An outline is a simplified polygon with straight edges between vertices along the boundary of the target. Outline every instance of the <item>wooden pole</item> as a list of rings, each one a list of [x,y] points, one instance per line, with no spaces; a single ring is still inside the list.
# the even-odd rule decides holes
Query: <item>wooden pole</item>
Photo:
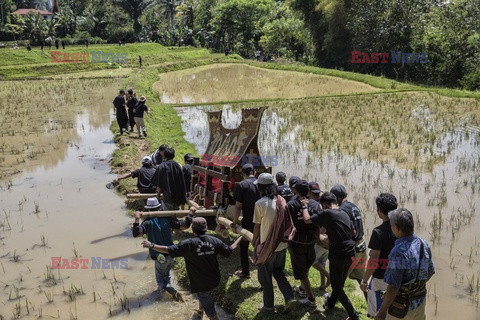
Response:
[[[128,194],[126,195],[127,199],[134,200],[142,199],[146,199],[154,197],[157,197],[157,193],[144,193],[146,194],[139,193],[135,193],[133,194]]]
[[[235,230],[237,234],[239,234],[245,238],[243,239],[245,239],[251,242],[253,237],[253,234],[249,231],[245,229],[238,225],[237,225]],[[226,218],[222,217],[218,217],[217,220],[217,222],[225,226],[225,227],[230,228],[232,221]]]
[[[145,219],[153,217],[174,217],[179,218],[187,216],[190,212],[189,210],[167,210],[165,211],[158,211],[142,212],[141,219]],[[220,210],[209,209],[206,209],[202,210],[198,210],[195,212],[195,216],[216,216],[219,211]]]

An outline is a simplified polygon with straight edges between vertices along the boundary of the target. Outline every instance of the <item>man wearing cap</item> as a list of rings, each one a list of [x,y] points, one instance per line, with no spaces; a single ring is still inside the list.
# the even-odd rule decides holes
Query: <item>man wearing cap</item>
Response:
[[[192,171],[192,167],[194,159],[193,155],[191,153],[187,153],[184,157],[185,164],[182,168],[182,172],[183,171],[187,194],[191,192],[191,185]]]
[[[235,204],[234,217],[231,229],[236,230],[236,226],[239,222],[240,215],[243,216],[241,223],[243,228],[253,232],[253,223],[254,209],[256,201],[260,199],[260,195],[258,190],[254,183],[256,180],[254,173],[254,168],[252,164],[248,163],[242,166],[242,173],[244,180],[236,184],[234,196]],[[240,250],[241,270],[236,271],[234,274],[245,279],[250,277],[248,248],[249,246],[249,241],[245,240],[240,243]]]
[[[152,181],[155,171],[155,169],[152,164],[152,160],[149,156],[145,156],[142,160],[142,167],[137,169],[114,180],[114,184],[118,183],[119,181],[130,177],[137,178],[137,187],[140,193],[156,193],[156,188],[153,184]]]
[[[142,242],[143,247],[152,249],[164,254],[169,254],[174,257],[184,257],[186,265],[187,274],[189,278],[191,292],[197,297],[201,308],[210,319],[215,320],[219,319],[215,309],[215,305],[212,294],[212,290],[218,286],[220,282],[220,272],[217,257],[217,253],[225,257],[229,257],[243,237],[239,237],[230,247],[217,238],[205,234],[207,230],[207,223],[204,217],[195,217],[192,222],[192,230],[195,235],[193,238],[186,239],[175,245],[166,246],[146,241]],[[194,212],[194,208],[189,209]]]
[[[275,177],[278,185],[277,190],[278,195],[282,196],[286,201],[288,203],[291,199],[293,197],[293,193],[289,185],[285,184],[286,178],[286,174],[283,172],[277,172]]]
[[[354,204],[346,199],[347,195],[346,189],[343,185],[337,184],[332,187],[330,191],[332,193],[337,197],[337,201],[339,208],[347,213],[353,223],[355,229],[355,233],[354,240],[356,244],[355,247],[355,259],[361,261],[367,261],[367,254],[366,250],[367,246],[364,237],[364,231],[362,219],[362,216],[358,207]],[[349,278],[354,279],[361,285],[361,282],[365,273],[365,269],[357,266],[355,269],[350,269],[348,274]],[[365,299],[368,301],[367,293],[364,292]]]
[[[319,229],[319,233],[315,247],[315,251],[316,257],[314,262],[312,266],[320,272],[321,283],[319,289],[323,291],[330,285],[330,277],[328,272],[326,269],[326,264],[328,257],[328,236],[326,235],[326,231],[323,227]],[[321,190],[318,183],[314,181],[309,182],[309,198],[314,200],[320,203],[320,198]]]
[[[183,172],[181,166],[173,160],[175,156],[175,150],[172,148],[167,148],[164,152],[165,160],[158,166],[152,179],[153,184],[158,187],[158,194],[163,193],[163,202],[166,210],[178,210],[180,205],[186,204],[186,190]]]
[[[272,275],[277,282],[278,287],[284,297],[286,308],[292,305],[294,298],[294,294],[291,286],[286,277],[284,272],[286,256],[286,251],[288,244],[285,240],[292,236],[295,232],[285,199],[281,196],[277,196],[277,186],[274,184],[272,175],[268,173],[262,173],[254,183],[258,186],[259,191],[262,198],[255,203],[254,216],[254,223],[255,223],[252,242],[255,248],[255,255],[262,260],[256,259],[255,264],[260,264],[258,268],[258,278],[263,290],[263,305],[258,307],[259,311],[274,311],[274,292],[272,279]]]
[[[332,292],[330,296],[326,295],[326,300],[324,304],[324,309],[328,312],[332,311],[337,301],[340,301],[343,306],[346,310],[349,316],[348,320],[359,320],[358,314],[344,290],[344,286],[348,273],[349,268],[352,264],[352,259],[355,255],[355,243],[353,239],[354,231],[352,222],[346,212],[338,208],[337,199],[333,193],[329,192],[324,192],[320,198],[320,200],[323,210],[312,215],[309,210],[304,209],[302,212],[305,223],[312,224],[325,228],[330,242],[329,256],[328,257],[329,261],[330,279],[332,288]],[[305,203],[304,199],[301,203]]]
[[[299,179],[295,182],[294,187],[297,196],[293,198],[288,204],[289,211],[292,217],[293,222],[297,231],[293,239],[289,244],[289,250],[291,257],[291,263],[295,280],[300,280],[301,285],[298,289],[301,298],[300,303],[308,305],[309,307],[316,308],[316,303],[308,276],[309,270],[316,258],[314,246],[317,240],[318,228],[316,225],[304,223],[303,210],[307,210],[312,214],[318,214],[321,210],[319,203],[313,200],[308,198],[309,186],[307,181]]]
[[[153,217],[145,219],[141,224],[139,223],[142,216],[142,212],[135,212],[134,216],[135,220],[132,230],[133,237],[139,237],[146,233],[148,241],[167,246],[173,245],[171,233],[171,229],[178,229],[183,230],[189,228],[191,224],[194,210],[191,211],[184,220],[180,220],[172,217],[168,218]],[[150,258],[155,261],[155,276],[159,291],[162,292],[164,290],[170,293],[175,300],[184,302],[179,292],[171,286],[170,279],[170,270],[175,260],[167,253],[163,255],[156,251],[149,249]],[[152,211],[161,210],[161,205],[157,198],[149,198],[145,207],[145,211]]]

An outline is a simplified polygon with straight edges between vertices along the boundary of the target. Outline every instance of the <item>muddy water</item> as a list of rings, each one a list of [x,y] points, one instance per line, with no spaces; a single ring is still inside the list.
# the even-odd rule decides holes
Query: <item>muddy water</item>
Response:
[[[327,94],[342,94],[347,93],[377,91],[378,89],[362,83],[326,76],[284,71],[263,69],[240,64],[216,64],[197,68],[161,74],[158,82],[153,85],[153,89],[158,92],[163,103],[197,103],[272,98],[296,98],[322,95]]]
[[[169,297],[151,294],[156,287],[154,279],[153,264],[140,244],[141,240],[131,238],[130,226],[133,220],[127,216],[123,198],[104,186],[116,176],[110,173],[108,160],[115,147],[109,127],[112,120],[111,102],[121,82],[109,80],[108,84],[93,81],[83,89],[89,89],[92,97],[92,103],[78,102],[80,108],[69,107],[75,110],[71,126],[63,129],[59,128],[50,138],[56,143],[57,136],[64,140],[57,146],[63,150],[57,154],[38,158],[36,165],[29,165],[27,170],[20,169],[22,173],[3,181],[0,198],[0,319],[35,319],[39,317],[67,319],[105,319],[112,315],[117,318],[154,319],[188,319],[196,305],[191,299],[185,304],[174,303]],[[86,268],[51,270],[52,257],[87,259]],[[47,116],[54,122],[64,119],[66,112],[52,110]],[[126,259],[113,270],[110,264],[102,262],[109,259]],[[102,259],[101,266],[93,263],[92,258]],[[59,93],[57,98],[70,99]],[[44,141],[49,145],[49,140],[47,136]],[[34,86],[43,86],[35,81]]]
[[[273,168],[273,172],[282,171],[286,172],[287,176],[296,175],[319,182],[322,190],[328,190],[334,183],[343,183],[349,193],[349,198],[359,206],[363,213],[367,239],[369,239],[372,229],[381,223],[376,214],[375,197],[381,192],[391,192],[398,198],[401,206],[410,209],[416,218],[416,233],[428,240],[431,245],[437,272],[428,284],[427,319],[450,319],[459,318],[469,320],[480,319],[479,300],[480,255],[480,236],[478,232],[480,225],[479,211],[480,201],[480,151],[480,124],[470,119],[465,122],[454,124],[451,130],[446,130],[442,139],[435,142],[436,148],[442,149],[441,141],[453,141],[453,147],[443,161],[436,164],[431,172],[406,169],[396,165],[393,159],[385,163],[366,159],[362,156],[336,150],[328,152],[309,151],[310,141],[297,139],[305,133],[301,122],[295,119],[295,109],[271,106],[264,112],[259,134],[259,146],[262,155],[268,156],[277,155],[279,165]],[[209,133],[206,112],[219,107],[203,107],[178,108],[187,140],[195,144],[200,155],[205,151]],[[223,125],[234,129],[241,121],[239,107],[224,105]],[[460,101],[454,99],[453,104],[460,105]],[[425,100],[426,106],[431,102]]]

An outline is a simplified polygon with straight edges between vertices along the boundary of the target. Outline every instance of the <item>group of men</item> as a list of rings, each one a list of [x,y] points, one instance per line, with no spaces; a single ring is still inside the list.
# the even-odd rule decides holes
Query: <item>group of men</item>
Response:
[[[368,245],[364,238],[362,216],[358,207],[347,199],[346,187],[339,184],[333,186],[329,192],[322,192],[317,182],[308,182],[296,176],[291,176],[287,186],[285,173],[279,171],[276,175],[277,185],[271,174],[263,173],[256,180],[253,166],[246,164],[242,169],[244,180],[236,185],[235,192],[236,208],[233,224],[239,224],[240,211],[243,216],[241,223],[243,228],[253,231],[254,252],[264,251],[267,244],[272,253],[266,261],[259,265],[258,277],[263,290],[264,304],[258,307],[261,312],[274,312],[272,276],[276,279],[287,309],[294,300],[294,291],[300,296],[298,302],[312,308],[318,307],[309,278],[309,271],[312,266],[321,272],[321,291],[331,285],[331,294],[326,293],[323,308],[328,314],[339,301],[347,312],[350,320],[360,319],[358,314],[344,290],[347,277],[357,280],[368,304],[368,316],[377,319],[398,319],[392,304],[402,301],[409,301],[403,319],[425,319],[426,283],[434,273],[431,251],[427,243],[415,235],[413,216],[407,209],[398,208],[397,199],[392,194],[382,193],[376,198],[377,214],[382,220],[382,224],[373,229]],[[290,254],[293,277],[300,282],[300,286],[292,288],[285,276],[284,272],[287,249]],[[248,254],[248,242],[241,251],[241,269],[236,273],[241,277],[249,277]],[[290,216],[281,220],[276,219],[282,211],[279,198],[283,199]],[[292,235],[289,228],[288,218],[297,231]],[[327,257],[329,262],[329,273],[325,269]],[[370,251],[367,259],[367,246]]]
[[[195,208],[190,208],[190,214],[183,220],[172,218],[147,218],[140,224],[141,212],[135,213],[133,236],[147,235],[147,240],[143,242],[143,246],[150,249],[150,256],[155,262],[155,274],[159,290],[168,292],[178,301],[183,300],[176,290],[171,287],[169,273],[174,257],[184,256],[192,292],[199,299],[200,309],[211,319],[218,319],[215,309],[212,291],[220,282],[220,273],[216,254],[228,257],[239,244],[241,269],[234,274],[242,278],[249,278],[251,269],[249,253],[250,242],[254,248],[253,262],[258,268],[257,272],[259,283],[263,291],[263,304],[258,307],[258,312],[275,312],[273,281],[274,277],[285,300],[285,312],[289,311],[298,303],[312,309],[318,308],[309,277],[311,266],[320,271],[322,292],[331,285],[331,293],[325,293],[323,308],[330,314],[338,301],[344,307],[350,320],[360,319],[344,289],[347,277],[357,280],[368,304],[368,316],[377,319],[425,319],[426,283],[434,273],[431,251],[427,242],[414,234],[414,220],[409,210],[398,207],[397,200],[392,194],[382,193],[376,197],[377,214],[383,223],[373,229],[368,245],[364,238],[363,217],[358,207],[348,200],[346,188],[338,183],[327,192],[321,191],[318,182],[308,182],[296,176],[291,176],[286,185],[286,173],[278,172],[275,177],[268,173],[263,173],[256,177],[254,166],[246,163],[242,168],[243,180],[236,183],[233,197],[235,204],[232,230],[236,230],[237,223],[254,234],[251,241],[239,237],[231,247],[214,237],[206,235],[207,223],[203,217],[194,217]],[[143,162],[149,165],[145,170],[145,181],[150,180],[151,184],[147,189],[137,169],[127,176],[138,177],[140,191],[157,191],[164,195],[161,205],[156,198],[148,199],[145,210],[176,210],[185,203],[188,191],[185,181],[191,178],[192,155],[186,155],[184,168],[174,161],[174,150],[163,144],[154,154],[145,157]],[[170,229],[185,229],[191,226],[195,236],[173,245]],[[292,286],[284,274],[288,249],[294,278],[299,281],[299,286]],[[404,315],[399,317],[398,310],[399,301],[403,301]],[[325,268],[328,259],[329,271]]]
[[[126,95],[124,90],[119,90],[119,94],[113,101],[114,111],[120,131],[120,135],[123,135],[124,130],[126,134],[134,131],[135,125],[137,128],[138,137],[141,138],[142,136],[147,137],[147,133],[144,118],[144,113],[150,113],[150,109],[145,105],[146,97],[142,95],[137,101],[136,94],[132,89],[129,88]],[[127,128],[130,124],[130,130]]]

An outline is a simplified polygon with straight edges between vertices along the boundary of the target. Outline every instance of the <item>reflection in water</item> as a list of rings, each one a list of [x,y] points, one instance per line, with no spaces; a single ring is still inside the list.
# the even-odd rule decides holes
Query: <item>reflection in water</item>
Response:
[[[98,92],[97,88],[110,87],[112,80],[63,80],[51,81],[40,80],[36,81],[12,81],[4,82],[0,91],[0,109],[4,117],[0,131],[2,137],[0,147],[0,179],[5,179],[16,173],[27,170],[33,170],[40,164],[46,169],[54,167],[64,159],[69,145],[74,145],[78,143],[79,132],[86,130],[87,125],[95,129],[104,123],[109,116],[108,109],[102,113],[98,111],[98,102],[102,100],[111,105],[111,97],[105,97],[103,89]],[[14,102],[11,97],[12,93],[16,93]],[[77,131],[76,124],[81,120]]]
[[[346,148],[317,151],[311,149],[312,139],[321,139],[312,134],[310,139],[303,138],[311,129],[304,126],[305,113],[303,108],[293,109],[277,104],[270,104],[263,116],[258,139],[261,155],[277,155],[279,165],[272,170],[286,172],[287,176],[296,175],[318,182],[322,190],[328,190],[334,183],[341,183],[346,186],[350,199],[359,205],[364,217],[367,240],[372,229],[381,222],[376,213],[375,198],[380,192],[390,192],[396,195],[401,206],[410,209],[416,218],[416,232],[431,243],[437,272],[430,282],[427,309],[427,319],[453,319],[459,315],[468,320],[479,319],[478,303],[479,295],[478,279],[480,275],[479,263],[480,241],[477,236],[480,223],[478,217],[480,202],[480,157],[478,123],[476,116],[466,117],[455,123],[449,117],[452,111],[439,113],[441,109],[435,106],[436,114],[424,106],[411,109],[412,121],[421,121],[427,131],[437,131],[440,137],[434,144],[437,150],[449,150],[443,161],[435,163],[431,172],[405,168],[397,164],[393,158],[386,162],[370,160],[360,153],[350,153]],[[208,111],[222,107],[206,107],[179,108],[186,139],[197,146],[198,153],[202,154],[206,148],[205,143],[208,139],[208,124],[201,110]],[[241,107],[258,107],[258,104],[223,107],[224,113],[236,115]],[[454,112],[468,113],[469,103],[456,99],[447,99],[449,103],[467,106]],[[373,128],[367,125],[356,133],[359,139]],[[432,120],[449,122],[449,126],[440,126]],[[238,119],[235,115],[232,122],[238,125]],[[369,117],[365,115],[364,122],[369,123]],[[437,102],[445,98],[433,97]],[[359,141],[352,139],[349,143],[354,144]],[[406,98],[394,97],[397,101]],[[397,106],[403,110],[406,106]],[[196,131],[192,135],[191,127]],[[322,99],[322,104],[329,104]],[[322,131],[317,125],[316,130]]]
[[[118,319],[185,319],[190,318],[197,303],[189,296],[186,305],[175,302],[167,295],[151,295],[156,286],[154,278],[153,263],[147,256],[147,251],[141,247],[141,239],[131,239],[131,220],[122,208],[123,200],[119,195],[105,188],[105,184],[116,176],[110,173],[108,160],[115,147],[109,127],[112,120],[111,103],[121,82],[110,81],[104,88],[90,93],[89,103],[82,107],[82,112],[72,104],[62,105],[62,110],[52,111],[47,115],[52,119],[67,119],[73,122],[71,126],[45,137],[46,145],[57,143],[57,136],[63,139],[72,138],[71,143],[63,142],[57,146],[62,149],[61,161],[51,162],[51,167],[38,165],[13,178],[11,183],[4,183],[0,192],[0,284],[0,319],[20,318],[25,319],[51,318],[68,319],[104,319],[114,316]],[[87,269],[63,269],[51,270],[52,256],[64,259],[88,259]],[[94,268],[93,259],[127,259],[128,269],[112,269],[109,264]],[[41,163],[48,163],[50,157],[43,157]],[[66,110],[71,110],[73,115],[67,115]]]
[[[302,73],[264,69],[238,64],[215,64],[196,68],[160,74],[160,80],[153,85],[154,90],[159,92],[163,103],[176,103],[180,104],[199,103],[252,99],[275,98],[295,98],[317,96],[325,94],[338,94],[377,91],[378,89],[362,83],[331,77]]]

